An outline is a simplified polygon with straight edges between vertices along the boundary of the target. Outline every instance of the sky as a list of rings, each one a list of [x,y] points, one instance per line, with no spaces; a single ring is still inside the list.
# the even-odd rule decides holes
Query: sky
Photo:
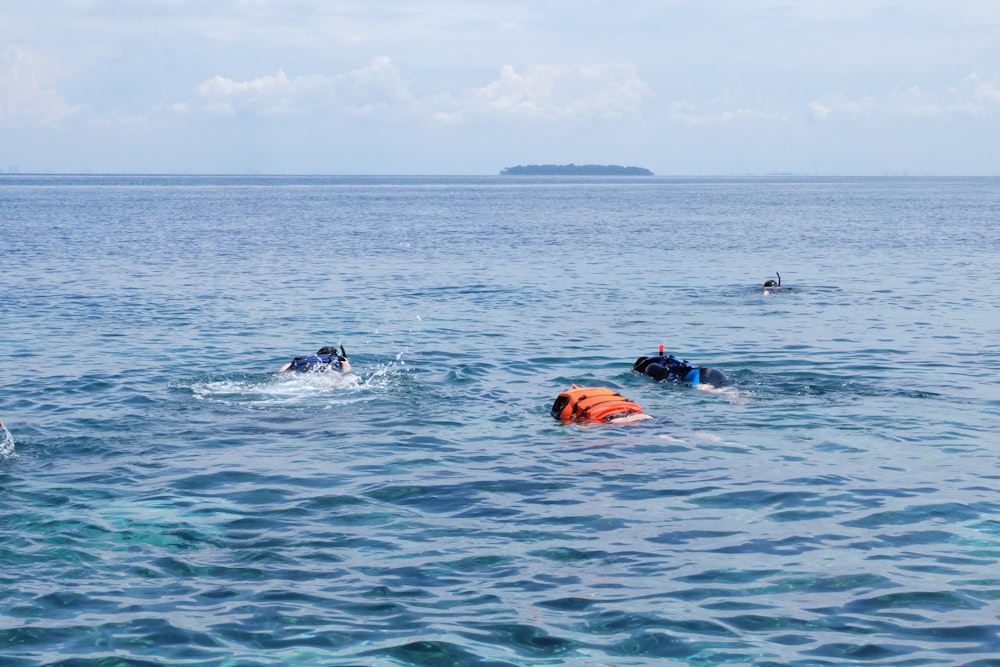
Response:
[[[89,173],[488,175],[517,164],[613,164],[646,167],[659,175],[836,174],[1000,175],[1000,2],[990,0],[0,0],[0,173]]]

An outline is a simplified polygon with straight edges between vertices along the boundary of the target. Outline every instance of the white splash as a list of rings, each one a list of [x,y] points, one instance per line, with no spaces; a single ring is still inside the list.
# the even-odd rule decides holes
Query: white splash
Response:
[[[388,387],[392,381],[391,366],[377,369],[367,377],[354,373],[277,373],[266,376],[234,378],[196,382],[190,388],[195,398],[219,403],[247,405],[261,407],[311,403],[320,400],[331,405],[340,405],[371,400],[372,391]]]
[[[717,387],[710,384],[704,383],[695,385],[693,387],[704,392],[718,395],[729,400],[731,404],[742,405],[748,403],[750,399],[749,395],[732,386]]]
[[[7,429],[0,423],[0,460],[15,457],[15,450],[13,438]]]
[[[322,373],[282,373],[269,376],[265,379],[230,379],[214,380],[195,383],[191,388],[193,395],[200,399],[226,403],[261,404],[277,405],[298,403],[308,399],[329,395],[333,396],[340,392],[356,390],[361,386],[362,380],[354,374]]]

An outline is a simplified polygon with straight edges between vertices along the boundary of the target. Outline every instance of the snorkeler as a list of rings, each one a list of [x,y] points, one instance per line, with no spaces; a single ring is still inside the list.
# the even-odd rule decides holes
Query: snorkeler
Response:
[[[723,372],[715,368],[692,366],[685,360],[678,360],[672,355],[665,355],[662,343],[659,348],[659,355],[650,357],[644,356],[638,358],[633,366],[633,371],[650,376],[659,382],[668,381],[695,385],[700,384],[707,384],[719,387],[728,384],[728,379]]]
[[[763,287],[763,295],[769,295],[774,292],[782,290],[781,278],[780,273],[776,273],[777,277],[777,281],[770,279],[765,280]]]
[[[351,366],[342,344],[338,353],[337,347],[329,346],[322,347],[315,355],[296,357],[281,368],[280,372],[290,371],[299,372],[330,372],[347,373],[351,371]]]
[[[581,388],[574,384],[570,389],[559,394],[552,406],[550,412],[553,418],[566,422],[585,422],[609,424],[623,424],[652,419],[650,415],[645,414],[641,406],[610,389],[597,387]]]

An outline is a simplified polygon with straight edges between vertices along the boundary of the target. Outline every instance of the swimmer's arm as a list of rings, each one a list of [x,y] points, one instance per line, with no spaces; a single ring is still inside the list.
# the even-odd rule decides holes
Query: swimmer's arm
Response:
[[[280,368],[279,372],[283,372],[288,370],[291,366],[293,362],[289,362]]]
[[[351,364],[346,358],[341,360],[340,365],[341,363],[341,373],[347,373],[351,372]]]

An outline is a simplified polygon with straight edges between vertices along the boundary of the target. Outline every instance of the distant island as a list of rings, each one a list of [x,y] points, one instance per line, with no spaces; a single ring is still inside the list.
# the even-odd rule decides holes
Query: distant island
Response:
[[[504,168],[499,174],[505,176],[512,175],[516,176],[529,175],[617,176],[650,176],[655,175],[649,170],[641,167],[612,165],[577,165],[573,164],[561,165],[545,164],[547,165],[520,165]]]

